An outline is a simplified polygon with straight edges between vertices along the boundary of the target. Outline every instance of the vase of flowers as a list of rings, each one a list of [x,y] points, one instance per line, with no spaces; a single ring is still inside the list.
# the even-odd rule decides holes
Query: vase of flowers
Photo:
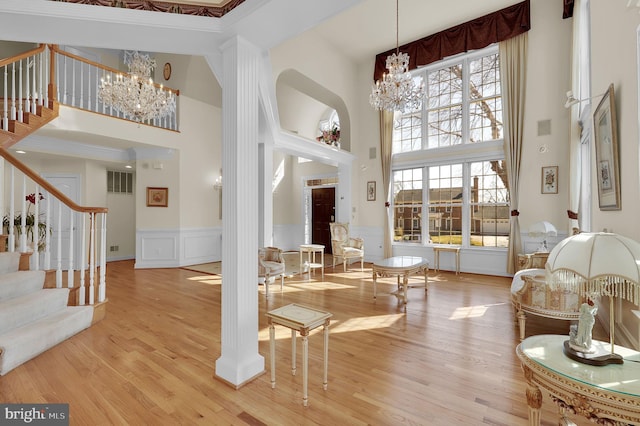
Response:
[[[25,198],[28,203],[25,218],[25,228],[28,244],[34,250],[34,237],[35,215],[29,211],[31,206],[35,204],[36,193],[33,193],[26,196]],[[10,224],[15,227],[15,234],[19,237],[15,240],[18,245],[20,235],[22,234],[22,213],[17,211],[13,218],[12,222],[8,214],[3,217],[3,233],[8,234]],[[41,214],[38,216],[38,251],[44,250],[45,246],[46,228],[46,224]],[[42,193],[38,193],[39,200],[44,200]]]
[[[340,130],[336,125],[332,129],[328,130],[323,130],[321,135],[315,138],[317,141],[322,142],[334,147],[340,148]]]

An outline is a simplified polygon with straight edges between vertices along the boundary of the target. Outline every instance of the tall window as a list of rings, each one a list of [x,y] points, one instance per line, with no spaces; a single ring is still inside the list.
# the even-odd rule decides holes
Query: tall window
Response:
[[[393,138],[393,172],[395,241],[471,246],[506,247],[508,242],[509,224],[509,205],[503,147],[502,99],[500,87],[499,54],[496,45],[476,52],[457,56],[416,71],[414,75],[421,75],[426,83],[426,99],[418,109],[395,114]]]

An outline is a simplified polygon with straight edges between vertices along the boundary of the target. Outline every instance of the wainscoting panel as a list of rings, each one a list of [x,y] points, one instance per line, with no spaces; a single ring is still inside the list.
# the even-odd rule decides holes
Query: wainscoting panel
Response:
[[[222,228],[199,228],[195,229],[136,230],[136,259],[135,268],[153,268],[178,267],[221,260]]]
[[[178,230],[145,230],[143,231],[136,231],[136,268],[170,267],[174,267],[178,266],[178,254],[179,234]]]
[[[198,229],[181,230],[182,247],[183,247],[180,265],[184,266],[210,262],[221,261],[222,228],[204,228]]]

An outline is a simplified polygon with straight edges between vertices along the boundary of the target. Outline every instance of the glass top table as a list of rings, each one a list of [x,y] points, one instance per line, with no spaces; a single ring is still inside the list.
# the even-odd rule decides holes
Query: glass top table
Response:
[[[604,366],[595,366],[577,362],[566,356],[563,351],[564,342],[570,337],[561,335],[540,335],[529,337],[521,342],[515,350],[520,359],[528,386],[527,395],[530,425],[540,425],[539,410],[542,403],[541,387],[550,392],[553,400],[563,411],[574,412],[588,418],[592,421],[599,419],[609,419],[628,424],[637,424],[640,420],[640,352],[620,346],[614,346],[614,352],[624,358],[624,364],[612,364]],[[611,351],[610,343],[593,340],[593,344],[599,349]]]
[[[424,287],[426,292],[428,288],[428,279],[427,275],[428,269],[428,260],[421,257],[407,256],[395,256],[393,257],[384,259],[374,262],[372,266],[373,282],[374,300],[377,296],[377,276],[391,276],[396,275],[398,278],[398,288],[396,292],[391,293],[406,305],[407,301],[407,291],[409,287],[408,280],[409,276],[416,273],[424,273]],[[403,279],[401,284],[400,280],[401,276]]]

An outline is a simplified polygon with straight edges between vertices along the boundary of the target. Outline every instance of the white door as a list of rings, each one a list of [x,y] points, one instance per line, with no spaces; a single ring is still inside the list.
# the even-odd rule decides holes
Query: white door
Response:
[[[82,220],[82,214],[73,212],[68,208],[63,203],[59,209],[60,203],[51,197],[48,204],[50,209],[51,239],[51,269],[57,269],[59,261],[63,270],[69,270],[70,252],[70,243],[71,227],[70,216],[73,213],[73,227],[74,231],[73,246],[73,269],[78,270],[79,267],[81,234],[81,223],[77,223]],[[79,175],[52,173],[40,175],[57,189],[77,204],[81,204],[80,187],[80,179]],[[43,202],[43,212],[46,210],[47,202]],[[60,243],[57,241],[60,236]]]

